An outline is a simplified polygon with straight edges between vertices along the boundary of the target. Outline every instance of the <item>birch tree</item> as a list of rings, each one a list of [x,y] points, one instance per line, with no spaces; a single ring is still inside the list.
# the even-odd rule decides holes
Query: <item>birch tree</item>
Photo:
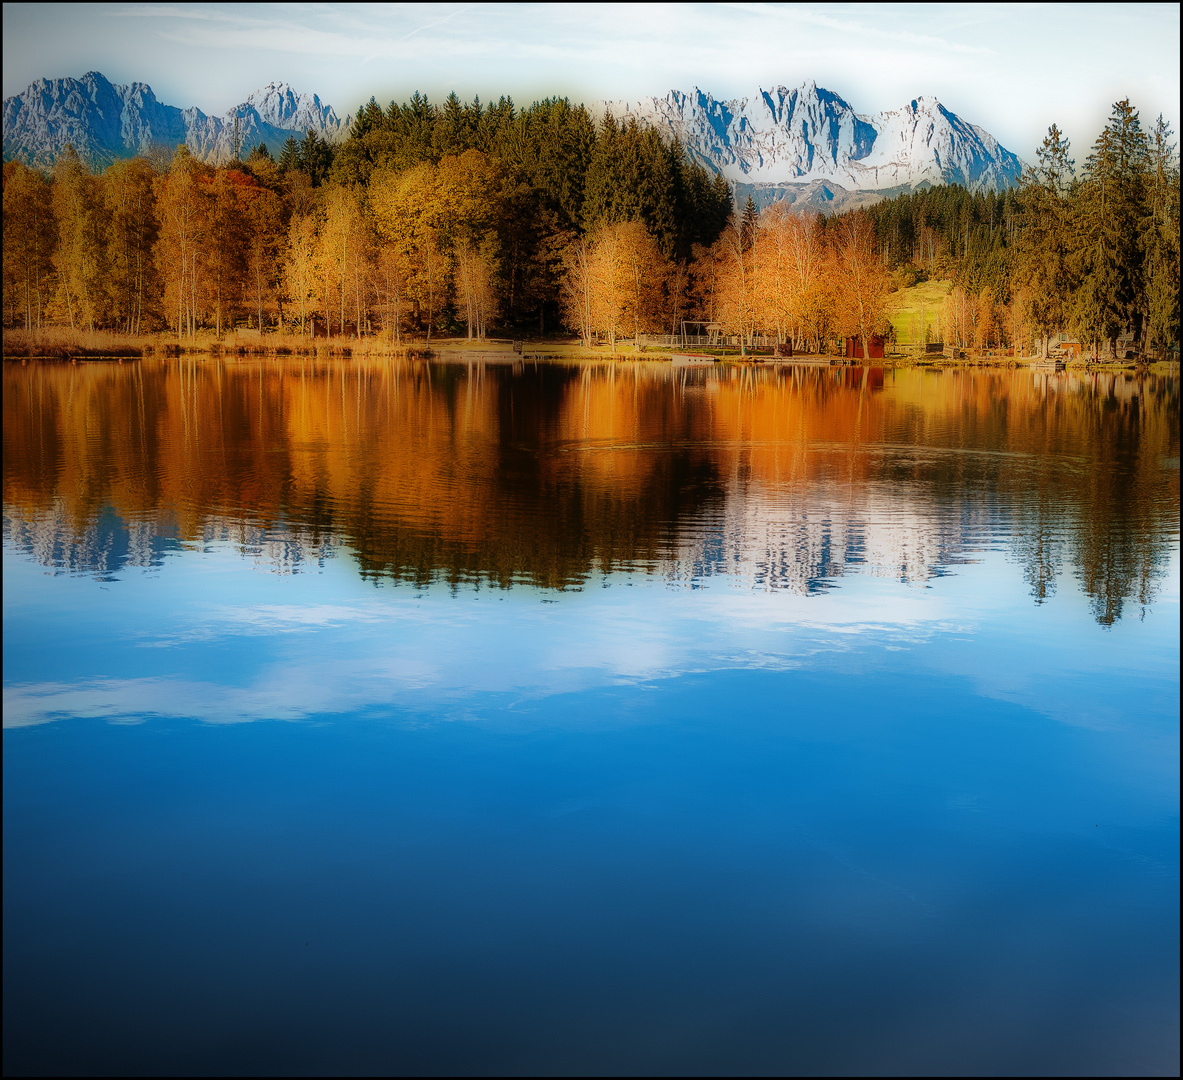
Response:
[[[156,174],[145,158],[112,164],[104,174],[102,183],[106,215],[113,315],[126,333],[138,333],[145,328],[146,307],[150,310],[155,307],[156,281],[152,251],[157,238],[153,184]]]
[[[317,298],[316,286],[317,278],[315,257],[317,241],[315,223],[311,215],[293,217],[288,229],[283,270],[283,284],[290,303],[298,317],[300,334],[304,335],[308,327],[308,321],[315,309]]]
[[[592,314],[593,292],[593,248],[587,236],[579,236],[568,243],[562,253],[561,304],[565,325],[577,331],[585,344],[590,344],[595,334]]]
[[[188,333],[195,337],[196,330],[200,245],[205,229],[205,199],[197,184],[196,175],[199,168],[185,148],[181,147],[174,156],[169,172],[158,179],[156,206],[158,237],[155,249],[157,263],[164,281],[164,301],[168,312],[175,311],[178,336]]]
[[[837,319],[841,332],[858,335],[862,343],[864,361],[869,361],[869,336],[879,330],[886,320],[886,302],[890,286],[889,280],[876,251],[874,228],[865,213],[857,211],[839,219],[834,242],[833,278]]]
[[[41,327],[53,269],[53,257],[56,244],[56,229],[50,188],[42,175],[18,162],[11,162],[4,165],[3,211],[3,292],[6,316],[19,314],[27,331]]]
[[[96,316],[101,317],[104,286],[107,282],[105,261],[105,233],[96,179],[83,166],[72,146],[68,146],[67,151],[55,166],[53,177],[53,208],[58,227],[58,240],[55,260],[71,328],[95,329]]]

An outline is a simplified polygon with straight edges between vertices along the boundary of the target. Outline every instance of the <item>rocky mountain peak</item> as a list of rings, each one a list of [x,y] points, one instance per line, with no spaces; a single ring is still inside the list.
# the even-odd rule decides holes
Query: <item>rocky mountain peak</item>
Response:
[[[239,144],[243,153],[261,142],[275,155],[290,136],[303,137],[309,129],[331,142],[346,138],[352,118],[341,120],[331,106],[323,105],[316,94],[301,94],[285,82],[270,82],[220,117],[210,117],[194,106],[180,108],[160,103],[149,85],[137,82],[127,86],[112,84],[102,73],[91,71],[78,78],[35,80],[24,93],[5,99],[3,115],[4,158],[49,168],[69,143],[92,168],[100,169],[114,160],[134,156],[156,145],[175,146],[183,142],[197,158],[214,163],[229,160],[234,154],[234,126],[237,118]]]
[[[632,119],[681,139],[691,156],[738,187],[809,188],[814,191],[850,193],[909,190],[921,184],[960,183],[973,190],[1006,188],[1017,182],[1023,163],[985,131],[951,113],[934,96],[920,95],[900,108],[871,115],[859,114],[843,97],[809,79],[793,87],[760,88],[750,97],[721,102],[697,87],[691,95],[673,91],[665,97],[609,103],[618,119]]]

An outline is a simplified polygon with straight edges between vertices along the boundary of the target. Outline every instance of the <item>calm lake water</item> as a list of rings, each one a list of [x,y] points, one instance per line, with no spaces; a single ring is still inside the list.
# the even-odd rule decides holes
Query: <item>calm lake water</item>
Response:
[[[1152,1074],[1178,1071],[1179,378],[918,370],[286,361],[3,365],[5,1073],[463,1073]]]

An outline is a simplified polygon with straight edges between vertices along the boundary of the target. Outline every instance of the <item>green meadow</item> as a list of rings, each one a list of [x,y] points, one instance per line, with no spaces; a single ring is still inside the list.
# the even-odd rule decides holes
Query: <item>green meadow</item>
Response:
[[[940,340],[940,312],[944,301],[952,286],[951,280],[922,282],[891,294],[887,301],[887,315],[895,331],[896,341],[902,344],[910,344],[923,340],[923,326],[927,325],[930,329],[929,340]]]

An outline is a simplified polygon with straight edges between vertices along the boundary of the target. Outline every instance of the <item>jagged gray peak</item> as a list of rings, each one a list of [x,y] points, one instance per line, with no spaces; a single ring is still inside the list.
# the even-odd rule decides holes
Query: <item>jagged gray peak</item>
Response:
[[[310,129],[331,142],[346,138],[353,118],[340,119],[331,106],[325,105],[314,94],[300,94],[285,83],[270,83],[220,117],[208,116],[195,107],[183,109],[159,103],[150,87],[140,82],[125,86],[110,83],[102,74],[92,71],[81,78],[37,79],[24,93],[5,99],[3,115],[3,159],[16,159],[37,167],[50,167],[68,144],[73,144],[82,159],[98,170],[116,159],[130,157],[161,144],[171,148],[183,142],[197,158],[212,163],[227,161],[233,156],[234,122],[237,117],[240,143],[244,153],[262,141],[274,155],[291,135],[301,137]]]
[[[784,185],[826,181],[850,190],[873,190],[955,182],[974,190],[1001,189],[1016,183],[1023,163],[984,130],[961,119],[931,97],[917,97],[901,108],[872,115],[858,114],[842,97],[809,81],[793,88],[762,89],[751,97],[721,102],[698,88],[690,95],[676,90],[661,98],[603,103],[620,120],[634,119],[682,141],[693,158],[735,183]]]

